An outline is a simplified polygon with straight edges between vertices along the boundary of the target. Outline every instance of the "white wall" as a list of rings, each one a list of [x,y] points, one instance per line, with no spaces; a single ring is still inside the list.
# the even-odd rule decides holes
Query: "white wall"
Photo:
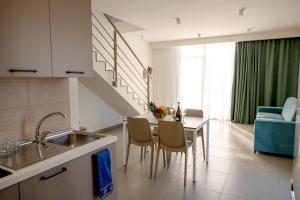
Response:
[[[79,130],[79,107],[78,90],[78,79],[76,78],[69,78],[69,86],[70,104],[70,112],[71,128],[75,130]]]
[[[98,96],[94,93],[88,88],[79,81],[78,80],[78,85],[79,107],[79,117],[80,125],[81,127],[85,127],[90,131],[95,131],[99,130],[116,125],[122,122],[122,116],[113,109],[107,104]]]
[[[153,63],[154,65],[153,54],[154,52],[152,46],[151,48],[150,43],[142,39],[141,36],[133,32],[128,32],[130,33],[122,33],[123,36],[132,48],[134,52],[135,52],[137,56],[141,61],[143,65],[147,68],[149,66],[151,66],[153,68],[154,68]],[[150,81],[150,102],[153,98],[153,82],[151,78]]]
[[[152,66],[153,62],[153,50],[149,43],[141,38],[140,36],[133,32],[128,32],[130,33],[122,33],[123,36],[132,48],[145,67],[150,66],[148,65]]]

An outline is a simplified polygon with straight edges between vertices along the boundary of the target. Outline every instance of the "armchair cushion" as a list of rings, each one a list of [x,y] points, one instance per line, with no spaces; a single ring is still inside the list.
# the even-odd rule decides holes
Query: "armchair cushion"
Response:
[[[289,97],[286,101],[283,108],[282,113],[283,119],[286,121],[292,121],[294,118],[296,112],[297,100],[297,99],[293,97]]]
[[[257,120],[259,118],[276,119],[283,120],[283,118],[281,114],[272,113],[264,112],[258,112],[256,116]]]

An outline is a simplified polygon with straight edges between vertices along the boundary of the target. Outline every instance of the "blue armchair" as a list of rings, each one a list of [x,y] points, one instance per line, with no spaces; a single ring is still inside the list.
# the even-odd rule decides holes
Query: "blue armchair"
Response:
[[[297,102],[297,98],[291,97],[286,100],[284,107],[275,107],[259,106],[254,124],[254,152],[258,151],[262,152],[271,153],[282,155],[292,156],[294,149],[295,123],[296,108]]]

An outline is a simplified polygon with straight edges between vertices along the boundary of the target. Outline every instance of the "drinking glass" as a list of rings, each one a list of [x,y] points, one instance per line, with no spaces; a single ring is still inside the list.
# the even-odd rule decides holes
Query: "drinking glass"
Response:
[[[14,152],[18,151],[18,137],[14,136],[0,136],[0,156],[5,156],[9,155]]]

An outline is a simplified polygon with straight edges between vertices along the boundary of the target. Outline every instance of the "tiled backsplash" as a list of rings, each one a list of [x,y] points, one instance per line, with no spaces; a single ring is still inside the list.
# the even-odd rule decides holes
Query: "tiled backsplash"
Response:
[[[52,112],[60,111],[66,113],[68,117],[64,119],[59,116],[56,116],[48,119],[41,128],[42,132],[43,130],[56,131],[70,128],[70,110],[69,83],[67,78],[0,78],[0,137],[4,135],[15,135],[23,139],[31,138],[35,136],[35,128],[37,123],[43,116]]]

